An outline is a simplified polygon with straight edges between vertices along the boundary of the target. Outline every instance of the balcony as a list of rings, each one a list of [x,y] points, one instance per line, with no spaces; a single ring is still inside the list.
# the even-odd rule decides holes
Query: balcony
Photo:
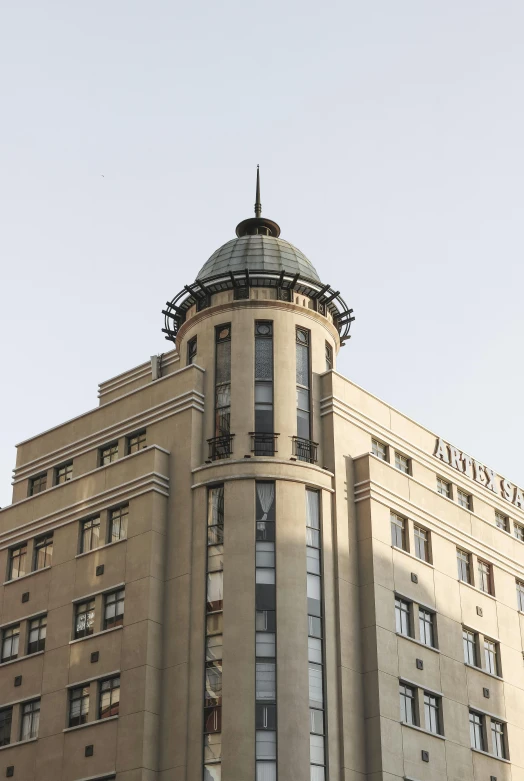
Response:
[[[278,433],[248,432],[252,440],[251,452],[256,456],[274,456],[278,450],[277,443]]]
[[[311,441],[311,440],[293,436],[292,439],[292,454],[297,460],[312,463],[316,463],[318,459],[318,443]]]
[[[209,448],[208,460],[213,461],[228,458],[233,454],[233,442],[234,434],[229,434],[216,437],[207,440]]]

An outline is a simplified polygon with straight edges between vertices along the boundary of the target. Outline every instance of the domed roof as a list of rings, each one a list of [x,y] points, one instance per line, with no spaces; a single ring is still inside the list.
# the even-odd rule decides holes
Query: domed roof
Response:
[[[272,236],[260,234],[261,235],[244,235],[229,241],[214,252],[197,275],[197,279],[202,281],[218,275],[245,271],[246,267],[250,271],[266,271],[276,273],[284,272],[293,275],[299,274],[303,278],[320,282],[317,272],[311,263],[302,252],[285,240]]]

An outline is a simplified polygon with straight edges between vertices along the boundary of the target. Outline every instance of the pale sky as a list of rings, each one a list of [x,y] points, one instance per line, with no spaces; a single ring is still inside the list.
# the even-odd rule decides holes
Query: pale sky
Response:
[[[256,163],[261,165],[263,213],[280,223],[283,237],[299,247],[356,312],[352,339],[342,350],[337,367],[343,374],[522,486],[524,482],[522,381],[524,172],[524,5],[521,0],[342,0],[338,2],[267,0],[263,3],[144,0],[92,0],[88,3],[51,0],[1,0],[0,5],[0,249],[1,265],[0,506],[10,503],[15,444],[97,405],[97,384],[170,348],[161,333],[164,302],[192,280],[211,252],[234,236],[235,224],[252,214]]]

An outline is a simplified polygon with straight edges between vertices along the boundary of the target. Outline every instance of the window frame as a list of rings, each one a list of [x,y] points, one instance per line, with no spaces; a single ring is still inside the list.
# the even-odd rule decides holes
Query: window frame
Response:
[[[126,435],[125,441],[126,445],[125,450],[126,455],[131,455],[131,454],[139,452],[147,447],[147,430],[148,429],[144,428],[130,434]],[[134,449],[134,444],[136,444],[131,441],[137,439],[136,445],[138,446]]]
[[[435,611],[419,606],[418,614],[419,622],[419,639],[421,643],[430,648],[437,648],[436,615]],[[422,639],[422,637],[426,638],[428,632],[427,628],[429,624],[429,633],[431,642],[426,642],[426,639]],[[422,616],[429,616],[429,621],[422,617]],[[424,632],[421,632],[421,627],[424,626]]]
[[[468,493],[457,487],[457,502],[460,507],[469,511],[472,511],[473,507],[472,495]]]
[[[497,510],[495,510],[495,523],[496,527],[508,533],[510,529],[510,520],[509,516],[504,514]]]
[[[479,665],[479,652],[478,633],[464,626],[462,628],[463,651],[464,661],[465,664],[476,668],[481,669]],[[473,653],[472,655],[473,661],[470,660],[470,656],[469,649],[473,648]],[[465,635],[469,636],[466,639]],[[465,651],[467,647],[468,652]]]
[[[484,752],[486,752],[486,748],[485,715],[478,711],[470,708],[469,711],[470,739],[471,748]],[[478,735],[480,739],[479,741],[480,745],[477,745],[476,735]]]
[[[2,664],[18,658],[20,654],[20,622],[18,622],[2,628],[1,638],[0,661]],[[10,654],[4,656],[4,646],[10,639]],[[16,653],[13,653],[13,647],[16,643]],[[19,630],[16,632],[13,630]]]
[[[53,555],[54,535],[53,531],[39,536],[34,539],[33,551],[32,572],[38,571],[47,567],[51,566]],[[39,554],[44,549],[44,562],[42,566],[38,566]],[[50,554],[48,550],[50,547]]]
[[[408,519],[405,518],[390,510],[390,519],[391,541],[392,546],[403,551],[408,551]]]
[[[19,738],[20,742],[36,739],[38,736],[40,717],[41,701],[40,697],[20,703],[20,725]],[[27,716],[29,716],[30,727],[28,737],[24,737],[24,721]],[[30,709],[24,712],[26,708]],[[35,721],[36,723],[36,730],[35,727]]]
[[[494,596],[494,578],[493,565],[483,559],[477,558],[478,589],[484,593]]]
[[[524,581],[520,581],[519,579],[516,579],[517,603],[519,612],[524,612]]]
[[[0,727],[2,730],[7,723],[9,727],[9,733],[8,737],[0,741],[0,746],[5,746],[11,744],[11,740],[13,719],[13,705],[0,708]],[[7,718],[3,719],[5,713]]]
[[[90,684],[85,685],[75,686],[69,689],[68,718],[68,726],[69,728],[88,723],[90,703]],[[80,702],[80,708],[79,715],[74,719],[78,719],[78,722],[74,724],[72,722],[73,717],[71,711],[74,702]],[[84,714],[83,710],[85,702],[87,702],[87,708]],[[79,692],[80,692],[80,696],[74,696]]]
[[[417,692],[416,687],[401,680],[399,680],[400,722],[403,724],[407,724],[413,726],[418,726],[419,722],[417,710]],[[406,704],[410,703],[409,710]],[[412,718],[410,722],[408,715]],[[405,713],[406,718],[402,718]],[[411,712],[408,714],[408,710]]]
[[[187,344],[186,359],[186,365],[188,366],[193,364],[195,359],[197,355],[198,346],[197,335],[188,340]]]
[[[395,460],[394,467],[402,473],[407,475],[411,475],[411,458],[410,458],[399,451],[395,450]],[[399,462],[401,465],[403,460],[405,464],[399,466]]]
[[[103,632],[123,625],[125,606],[125,586],[121,586],[123,587],[104,593],[103,598]],[[108,619],[106,614],[109,606],[114,604],[115,608],[115,614],[112,618]],[[116,612],[118,604],[122,602],[122,612],[118,613]],[[113,597],[115,598],[110,603],[108,600]]]
[[[396,633],[402,636],[413,638],[413,603],[398,595],[395,595],[395,623]],[[405,622],[407,622],[407,632],[401,631]]]
[[[46,637],[47,633],[47,613],[34,617],[28,618],[27,637],[27,656],[35,654],[45,650]],[[32,625],[38,622],[38,639],[35,641],[31,641],[31,632],[36,630]],[[46,630],[43,638],[41,636],[41,631],[43,627]],[[31,651],[31,645],[36,643],[37,647]],[[45,620],[45,624],[41,623]]]
[[[458,578],[459,582],[464,582],[470,585],[473,585],[472,572],[472,558],[471,553],[457,546],[456,551]],[[461,577],[464,570],[466,577]],[[461,558],[459,554],[462,554],[466,559]]]
[[[94,627],[96,616],[96,602],[95,597],[93,597],[74,603],[74,626],[73,639],[75,640],[88,637],[94,634]],[[85,629],[78,629],[78,620],[81,615],[85,615]],[[88,617],[91,612],[92,614],[92,621],[89,626]],[[85,610],[79,609],[85,607]]]
[[[28,543],[25,542],[9,548],[8,561],[8,581],[16,580],[30,573],[27,569],[28,555]],[[18,562],[18,573],[15,577],[13,574],[13,564],[16,559],[21,560],[23,557],[24,571],[20,573],[20,562]],[[16,552],[24,550],[21,555],[14,555]]]
[[[101,519],[100,515],[98,515],[79,521],[80,530],[79,551],[80,554],[84,553],[88,553],[99,548],[100,544]],[[85,530],[90,530],[90,547],[85,547]],[[92,543],[95,536],[98,544],[94,547]],[[93,535],[93,529],[98,529],[97,535]],[[91,524],[90,528],[87,524]],[[93,523],[97,521],[99,523]]]
[[[431,532],[424,527],[415,523],[413,524],[414,546],[414,551],[416,558],[427,563],[431,563],[432,556],[431,555]],[[426,536],[423,542],[423,549],[425,553],[424,557],[419,556],[419,551],[421,535],[416,532],[423,532]]]
[[[29,478],[28,495],[30,497],[35,496],[47,490],[47,471],[45,471]],[[38,490],[35,490],[35,486],[38,484],[39,485]]]
[[[507,759],[506,730],[506,723],[498,719],[490,718],[490,727],[491,737],[492,755],[500,759]]]
[[[389,463],[389,446],[385,443],[378,439],[372,436],[371,443],[371,454],[380,460]],[[382,455],[379,448],[385,448]]]
[[[107,544],[109,544],[123,540],[128,539],[129,507],[129,503],[125,503],[117,507],[111,508],[108,512],[108,529]],[[118,527],[119,531],[119,535],[115,538],[113,531],[115,521],[119,522]],[[118,516],[114,517],[115,512],[120,514]],[[124,528],[124,532],[122,534],[122,528]]]
[[[437,486],[437,493],[445,498],[452,500],[453,496],[452,483],[438,475],[436,476]]]
[[[483,638],[484,668],[486,672],[497,677],[501,677],[500,652],[500,644],[496,641],[485,635]]]
[[[71,481],[73,478],[73,460],[70,460],[55,467],[53,471],[53,483],[55,486],[64,484]],[[64,479],[61,479],[60,471],[64,470]]]
[[[113,718],[119,715],[119,710],[121,683],[121,676],[118,674],[100,680],[98,684],[97,716],[98,720],[104,720],[109,718]],[[109,713],[106,715],[102,715],[102,701],[103,697],[106,692],[109,692]],[[115,692],[118,691],[118,700],[113,703],[113,692]],[[109,688],[103,689],[105,684],[109,684]],[[116,712],[112,712],[115,707],[116,704]],[[115,682],[118,682],[116,686]]]
[[[442,698],[431,691],[425,690],[423,692],[425,727],[426,731],[432,734],[439,735],[443,735],[442,718]],[[433,730],[433,715],[435,720],[434,724],[435,728]]]
[[[115,439],[115,441],[108,443],[103,446],[99,448],[98,463],[98,467],[103,467],[115,462],[118,458],[119,448],[119,441]]]

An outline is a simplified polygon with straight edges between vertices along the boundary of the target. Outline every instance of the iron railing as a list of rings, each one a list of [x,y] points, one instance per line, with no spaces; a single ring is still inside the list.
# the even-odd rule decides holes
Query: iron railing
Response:
[[[318,443],[311,441],[311,440],[293,436],[292,439],[292,453],[298,460],[312,463],[316,463],[318,459]]]
[[[209,447],[209,453],[208,458],[213,461],[228,458],[232,455],[233,449],[233,440],[234,434],[229,434],[216,437],[207,440]]]
[[[248,432],[252,439],[251,451],[256,456],[274,456],[278,449],[277,443],[278,433]]]

